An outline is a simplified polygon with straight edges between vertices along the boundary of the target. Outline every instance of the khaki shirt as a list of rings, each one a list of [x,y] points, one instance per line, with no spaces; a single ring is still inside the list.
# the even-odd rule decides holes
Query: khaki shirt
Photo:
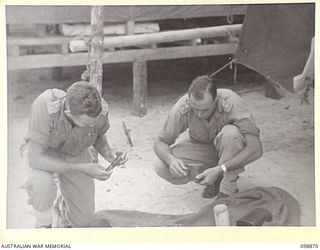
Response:
[[[25,137],[25,143],[30,141],[38,144],[47,149],[52,149],[61,156],[66,155],[73,157],[77,157],[90,146],[94,144],[98,136],[104,135],[110,126],[108,118],[108,107],[106,102],[102,98],[102,114],[94,126],[90,126],[80,127],[71,123],[64,113],[64,107],[66,94],[64,91],[56,89],[49,89],[38,96],[32,105],[28,129],[27,133]]]
[[[172,145],[181,133],[188,129],[190,138],[200,142],[213,143],[214,139],[219,132],[225,125],[230,124],[237,126],[242,134],[250,134],[258,136],[259,134],[259,130],[256,126],[252,115],[243,100],[234,91],[227,89],[217,89],[217,106],[210,120],[210,121],[199,119],[189,104],[189,99],[188,94],[184,95],[174,106],[170,112],[159,135],[159,139],[169,145]]]

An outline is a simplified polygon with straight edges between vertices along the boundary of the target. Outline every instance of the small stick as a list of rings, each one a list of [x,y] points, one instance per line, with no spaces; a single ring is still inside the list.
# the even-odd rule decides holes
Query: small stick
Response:
[[[128,130],[124,121],[122,121],[123,128],[126,136],[131,147],[133,146],[133,145],[130,134],[130,130],[129,129]]]

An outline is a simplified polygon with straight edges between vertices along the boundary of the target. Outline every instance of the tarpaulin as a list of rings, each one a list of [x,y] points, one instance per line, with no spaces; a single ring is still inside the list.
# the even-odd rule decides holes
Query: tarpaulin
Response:
[[[208,205],[202,208],[199,212],[181,215],[156,214],[137,211],[121,210],[105,210],[97,212],[95,222],[93,222],[91,226],[102,225],[101,221],[105,220],[113,227],[137,227],[141,226],[146,227],[169,226],[216,226],[213,210],[213,207],[218,204],[227,204],[230,216],[230,225],[235,226],[239,220],[247,215],[252,211],[258,208],[266,210],[271,214],[271,220],[263,224],[263,226],[300,226],[300,206],[296,199],[282,189],[275,187],[256,187],[230,196],[226,198],[217,199]]]
[[[224,16],[241,14],[245,14],[246,5],[219,5],[130,5],[105,5],[103,10],[104,22],[125,22],[130,20],[139,21],[150,21],[172,19],[181,19],[205,17]],[[67,5],[61,6],[57,5],[53,6],[47,6],[33,5],[22,6],[6,5],[6,21],[8,24],[21,23],[39,23],[50,24],[71,23],[90,23],[91,11],[91,6],[73,6]]]
[[[293,77],[301,73],[307,60],[310,50],[311,44],[311,40],[314,35],[315,21],[315,3],[304,3],[302,4],[270,4],[248,5],[246,14],[242,29],[240,41],[238,48],[235,54],[235,59],[240,63],[258,72],[267,77],[272,81],[278,83],[290,91],[293,91]]]

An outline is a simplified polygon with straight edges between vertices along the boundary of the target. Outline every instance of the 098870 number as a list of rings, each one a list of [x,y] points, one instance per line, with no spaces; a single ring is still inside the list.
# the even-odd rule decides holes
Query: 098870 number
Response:
[[[318,244],[300,244],[300,248],[308,248],[306,249],[318,248]]]

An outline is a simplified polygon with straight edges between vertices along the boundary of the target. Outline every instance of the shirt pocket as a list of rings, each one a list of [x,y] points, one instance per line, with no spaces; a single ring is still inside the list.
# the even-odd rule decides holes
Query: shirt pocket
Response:
[[[64,153],[74,157],[77,156],[83,152],[83,150],[87,149],[87,148],[95,143],[97,137],[97,133],[96,129],[89,128],[89,129],[85,127],[74,127],[70,132],[67,137],[65,141],[63,142],[59,148],[61,153]]]

